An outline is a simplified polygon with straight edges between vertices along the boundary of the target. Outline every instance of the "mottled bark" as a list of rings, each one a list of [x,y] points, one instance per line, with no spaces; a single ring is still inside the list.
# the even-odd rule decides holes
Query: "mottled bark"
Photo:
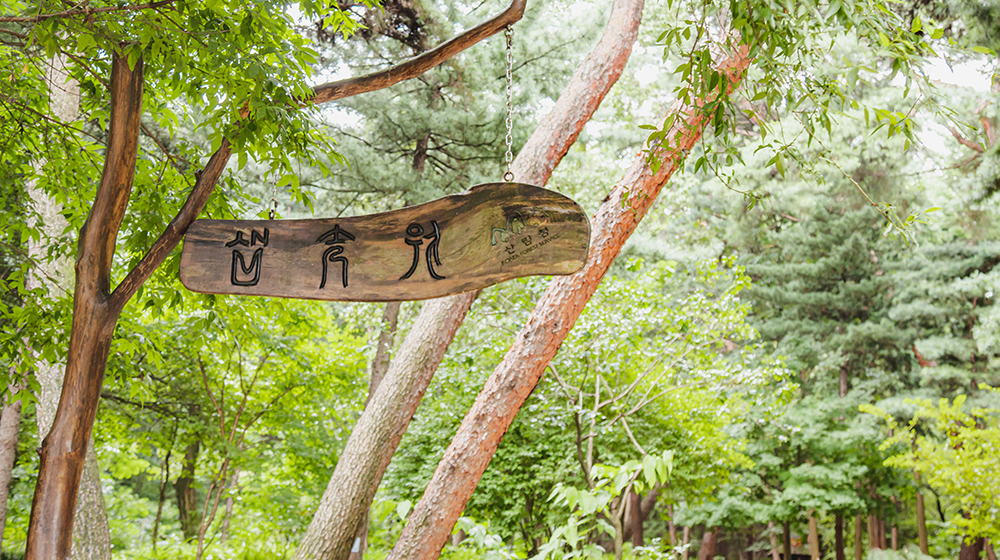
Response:
[[[21,400],[8,401],[0,413],[0,550],[2,550],[2,538],[6,520],[8,499],[13,466],[15,462],[21,413]]]
[[[578,274],[553,279],[502,361],[490,376],[442,458],[427,489],[412,513],[390,556],[392,560],[431,560],[437,557],[515,415],[528,397],[622,247],[656,199],[657,195],[689,150],[699,138],[707,118],[700,106],[707,100],[697,100],[694,106],[676,103],[670,112],[676,117],[672,129],[667,132],[670,149],[654,148],[664,164],[653,174],[643,154],[639,156],[602,204],[592,222],[591,248],[587,263]],[[633,38],[642,7],[633,2],[617,1],[610,26],[619,20],[622,31]],[[746,47],[741,47],[718,67],[728,77],[727,83],[732,87],[739,83],[749,62]],[[619,45],[624,39],[619,36],[612,39]],[[622,14],[616,10],[628,7]]]
[[[441,359],[477,294],[473,292],[431,301],[425,304],[392,362],[382,383],[353,430],[315,515],[295,554],[296,559],[337,559],[346,557],[387,465]],[[620,28],[622,11],[633,11],[636,3],[641,13],[641,0],[616,3],[608,30],[596,49],[579,67],[553,109],[541,122],[514,161],[512,167],[516,181],[543,186],[623,70],[635,38],[635,29],[623,36]],[[448,534],[439,545],[444,547]],[[449,535],[453,524],[446,529]],[[541,162],[537,158],[552,160]]]

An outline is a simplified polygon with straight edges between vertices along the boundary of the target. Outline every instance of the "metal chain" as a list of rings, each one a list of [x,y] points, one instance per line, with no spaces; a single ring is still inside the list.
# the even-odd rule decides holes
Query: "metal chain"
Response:
[[[511,169],[513,159],[512,148],[512,114],[513,110],[512,101],[512,80],[513,58],[513,27],[509,25],[505,27],[506,47],[506,151],[505,158],[507,170],[504,175],[504,179],[507,183],[513,181],[514,175]]]
[[[274,220],[278,204],[276,197],[277,185],[276,181],[272,190],[272,196],[270,201],[271,205],[268,214],[268,220]]]

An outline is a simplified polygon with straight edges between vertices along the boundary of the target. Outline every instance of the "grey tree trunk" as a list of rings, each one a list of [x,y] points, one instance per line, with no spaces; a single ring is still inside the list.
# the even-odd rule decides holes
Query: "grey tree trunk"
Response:
[[[16,455],[19,429],[21,418],[21,400],[16,400],[4,406],[0,415],[0,550],[2,550],[2,540],[6,519],[8,498],[13,466]]]
[[[110,535],[105,504],[100,481],[100,472],[92,437],[88,443],[82,479],[74,516],[73,544],[71,558],[75,560],[111,560]],[[41,218],[42,235],[39,241],[29,243],[28,253],[39,265],[28,278],[33,285],[46,288],[54,297],[57,292],[71,290],[73,276],[71,259],[65,258],[50,262],[46,261],[47,240],[58,237],[67,226],[57,202],[51,199],[41,190],[29,185],[28,191],[36,212]],[[39,360],[34,373],[40,388],[37,397],[36,411],[39,441],[43,440],[51,428],[62,389],[65,363],[52,364]],[[49,89],[51,107],[56,117],[66,123],[77,119],[80,97],[79,84],[69,76],[64,58],[56,57],[50,62],[46,78]]]
[[[347,557],[386,468],[434,373],[478,293],[470,292],[425,303],[408,335],[401,345],[386,374],[351,434],[315,515],[294,556],[295,560],[340,560]],[[513,162],[512,169],[518,182],[544,186],[555,168],[568,151],[622,71],[632,44],[631,40],[623,49],[626,56],[609,56],[607,47],[597,56],[592,55],[580,66],[554,108],[541,122]]]

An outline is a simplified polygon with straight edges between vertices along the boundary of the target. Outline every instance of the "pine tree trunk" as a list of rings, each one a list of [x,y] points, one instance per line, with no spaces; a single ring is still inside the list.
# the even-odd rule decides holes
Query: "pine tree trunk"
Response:
[[[891,549],[895,551],[898,550],[898,529],[896,525],[891,525]]]
[[[808,526],[809,528],[808,543],[811,560],[819,560],[820,558],[819,540],[818,529],[818,521],[810,510],[808,517]]]
[[[984,546],[984,548],[988,560],[997,560],[997,556],[992,542],[987,541]]]
[[[315,515],[294,555],[295,560],[321,560],[346,558],[383,474],[438,365],[477,294],[472,292],[426,302],[400,347],[379,388],[353,430]],[[620,31],[622,12],[641,12],[641,0],[620,0],[612,10],[612,22],[597,48],[579,67],[553,109],[540,123],[514,161],[512,168],[517,181],[544,186],[557,164],[567,152],[623,70],[635,37],[638,20],[624,22],[633,25],[630,34]],[[447,541],[447,533],[439,548]]]
[[[668,532],[670,540],[670,545],[672,548],[678,546],[678,540],[677,529],[674,520],[674,509],[673,504],[670,504],[667,509],[668,513]]]
[[[715,556],[717,541],[716,528],[706,529],[702,539],[701,548],[699,549],[698,560],[712,560]]]
[[[862,527],[861,515],[855,515],[854,542],[854,547],[855,555],[854,553],[855,560],[862,560],[863,556]]]
[[[451,531],[515,415],[532,391],[627,239],[635,229],[687,151],[699,138],[707,118],[699,108],[677,103],[670,111],[676,117],[674,127],[668,133],[670,149],[656,154],[665,161],[656,173],[652,173],[644,155],[640,155],[602,204],[592,222],[591,250],[583,270],[571,276],[560,277],[551,282],[501,363],[490,376],[442,458],[425,493],[411,515],[389,558],[393,560],[432,560],[437,558]],[[741,46],[731,58],[720,65],[720,71],[728,75],[728,84],[735,88],[749,62],[746,48]],[[633,21],[627,27],[633,39],[641,10],[634,6],[623,19]],[[626,40],[616,35],[613,40],[617,45]],[[627,2],[619,0],[615,7]]]
[[[836,560],[846,560],[845,552],[844,525],[844,518],[842,514],[837,514],[835,517],[835,550]]]
[[[869,541],[869,549],[879,549],[879,543],[877,519],[874,515],[869,515],[867,519],[867,530]]]
[[[8,500],[13,467],[16,456],[19,429],[21,418],[21,400],[14,400],[3,407],[0,413],[0,550],[2,550],[2,540],[5,527]],[[16,392],[16,388],[12,388],[12,393]]]
[[[201,521],[194,484],[197,461],[200,451],[200,441],[196,440],[186,446],[181,475],[174,484],[175,493],[177,501],[178,515],[184,539],[190,541],[197,536]]]
[[[375,356],[372,361],[368,393],[365,405],[367,407],[379,386],[390,365],[391,353],[398,324],[398,317],[401,306],[401,302],[390,302],[385,305],[377,343]],[[370,516],[367,512],[362,520],[350,552],[349,560],[362,560],[368,546],[369,520]],[[423,149],[426,156],[426,142]],[[418,145],[418,154],[421,149]]]

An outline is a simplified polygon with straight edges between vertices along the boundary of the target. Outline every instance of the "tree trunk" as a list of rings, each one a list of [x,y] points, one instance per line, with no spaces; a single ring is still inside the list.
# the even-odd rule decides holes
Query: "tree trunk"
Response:
[[[638,493],[634,491],[630,491],[628,497],[630,501],[628,527],[627,533],[629,533],[633,547],[640,547],[644,546],[644,541],[643,524],[645,517],[643,514],[642,501]]]
[[[19,399],[12,402],[8,399],[8,404],[3,407],[0,413],[0,550],[2,550],[2,538],[6,520],[8,499],[13,467],[16,456],[22,404]],[[16,388],[12,388],[12,393],[16,392]]]
[[[112,61],[110,126],[104,171],[90,214],[80,233],[78,244],[72,327],[63,386],[52,428],[41,444],[39,473],[32,505],[25,560],[61,560],[69,557],[72,544],[73,517],[98,404],[112,336],[122,302],[111,303],[110,273],[117,233],[126,208],[136,162],[143,90],[143,60],[138,58],[132,70],[124,59],[115,54]]]
[[[862,560],[863,556],[862,527],[861,515],[855,515],[854,540],[854,553],[855,560]]]
[[[879,547],[878,525],[876,515],[869,515],[867,521],[867,529],[869,540],[869,549],[878,549]]]
[[[239,478],[240,469],[235,467],[230,479],[228,495],[226,496],[224,515],[221,524],[220,530],[221,534],[220,538],[220,542],[224,543],[228,541],[230,524],[234,505],[234,495],[237,489]]]
[[[200,451],[200,441],[196,440],[186,446],[181,473],[174,485],[177,502],[179,520],[184,538],[189,541],[197,536],[201,520],[194,486],[197,461]]]
[[[791,560],[792,556],[791,535],[790,522],[786,520],[783,524],[783,560]]]
[[[924,498],[920,490],[920,474],[915,472],[915,478],[918,486],[916,494],[916,517],[919,548],[924,555],[929,555],[928,539],[926,522]]]
[[[809,535],[808,536],[808,543],[811,560],[820,560],[820,553],[818,527],[818,521],[810,510],[808,518]]]
[[[836,560],[846,560],[845,550],[844,527],[844,518],[842,514],[837,514],[835,517],[835,550]]]
[[[383,474],[438,365],[477,294],[472,292],[426,302],[392,362],[379,388],[353,430],[315,515],[294,556],[296,560],[317,559],[338,559],[346,557]],[[514,161],[512,168],[517,181],[543,186],[619,76],[630,53],[638,22],[629,20],[632,30],[624,34],[620,29],[623,11],[641,11],[641,0],[616,3],[612,10],[612,20],[601,42],[595,50],[579,67],[553,109],[540,123]],[[448,528],[438,550],[443,547],[454,523]]]
[[[768,532],[769,540],[771,548],[771,560],[781,560],[780,556],[778,543],[777,538],[775,531],[775,527],[773,521],[768,521]]]
[[[963,536],[958,560],[980,560],[985,543],[985,539],[981,538],[975,539],[970,542]]]
[[[163,507],[166,500],[166,489],[169,482],[169,463],[171,452],[168,448],[161,469],[161,479],[159,485],[158,505],[153,527],[152,540],[152,550],[156,550],[159,534],[158,534],[162,516]]]
[[[997,560],[997,556],[992,542],[987,541],[984,546],[984,548],[988,560]]]
[[[78,500],[75,512],[71,560],[111,560],[111,543],[109,526],[100,477],[100,470],[92,438],[87,448],[83,474],[78,493]]]
[[[896,525],[891,525],[891,549],[895,551],[898,550],[898,529]]]
[[[530,394],[615,258],[683,157],[699,138],[707,118],[699,107],[702,100],[695,106],[675,105],[670,112],[677,117],[668,135],[670,148],[656,153],[665,163],[653,174],[644,155],[640,155],[602,204],[592,222],[591,251],[583,270],[571,276],[560,277],[552,281],[502,361],[491,375],[459,428],[389,557],[393,560],[437,559],[451,531],[515,415]],[[732,87],[738,84],[749,61],[746,48],[741,46],[736,54],[720,66],[720,71],[728,75],[727,83]],[[619,17],[628,22],[629,36],[634,38],[641,6],[630,6],[627,14]],[[618,44],[626,40],[616,34],[612,39]],[[628,2],[618,0],[615,9]]]
[[[712,560],[715,556],[717,541],[716,528],[706,529],[702,539],[701,548],[699,549],[698,560]]]
[[[678,540],[677,529],[674,520],[674,509],[673,504],[670,504],[667,509],[668,513],[668,532],[670,540],[670,545],[672,549],[678,545]]]
[[[398,324],[398,318],[401,302],[390,302],[385,305],[376,348],[376,353],[371,366],[368,394],[365,405],[367,407],[375,393],[390,365],[391,353]],[[362,560],[368,546],[369,520],[369,513],[366,513],[360,524],[348,560]],[[426,143],[424,148],[426,152]]]
[[[684,548],[682,555],[682,560],[689,560],[690,529],[689,525],[683,528],[683,540],[682,544]]]

